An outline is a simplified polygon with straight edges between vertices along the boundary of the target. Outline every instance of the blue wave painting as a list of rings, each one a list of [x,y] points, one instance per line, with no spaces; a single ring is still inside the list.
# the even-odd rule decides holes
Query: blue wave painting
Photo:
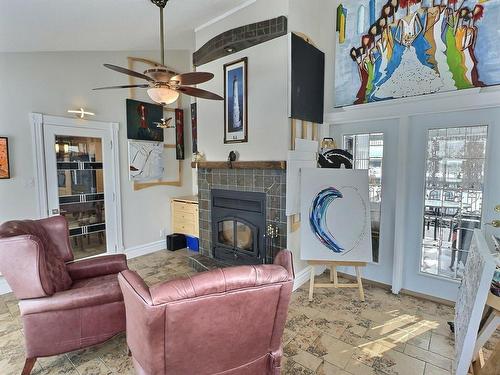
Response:
[[[330,231],[326,222],[327,212],[330,205],[333,201],[339,198],[344,198],[341,192],[333,187],[329,187],[320,191],[313,200],[310,210],[309,220],[311,229],[317,238],[327,247],[335,253],[342,253],[345,249],[335,238]]]

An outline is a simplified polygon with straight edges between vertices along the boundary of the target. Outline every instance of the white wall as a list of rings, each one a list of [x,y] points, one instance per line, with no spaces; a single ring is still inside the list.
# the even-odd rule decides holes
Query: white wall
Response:
[[[247,49],[235,54],[211,62],[197,68],[197,70],[215,73],[215,78],[200,87],[223,95],[224,80],[223,65],[243,57],[248,57],[248,142],[244,143],[228,144],[223,144],[224,132],[224,102],[198,101],[198,150],[204,153],[207,160],[212,161],[226,160],[230,150],[236,150],[240,155],[240,160],[285,160],[288,147],[287,72],[287,37],[283,36]]]
[[[133,192],[133,185],[128,179],[126,120],[125,100],[129,94],[128,90],[91,91],[95,87],[128,83],[127,76],[112,71],[103,67],[102,63],[110,63],[127,67],[127,56],[136,56],[157,59],[157,52],[62,52],[60,53],[0,53],[0,135],[9,137],[11,170],[12,178],[8,180],[0,180],[0,222],[15,219],[36,218],[36,196],[33,181],[33,166],[32,143],[28,116],[30,112],[38,112],[52,115],[67,116],[66,109],[83,107],[96,113],[95,121],[120,122],[119,140],[122,210],[124,245],[126,249],[161,240],[159,232],[163,229],[170,233],[169,197],[192,193],[192,178],[190,165],[191,143],[189,99],[184,97],[185,117],[185,137],[186,153],[188,160],[184,161],[183,188],[155,187]],[[180,71],[190,71],[190,51],[167,51],[167,64]]]
[[[216,78],[199,87],[224,95],[224,74],[223,65],[248,56],[248,143],[224,144],[224,102],[198,101],[198,141],[199,151],[205,153],[206,159],[212,161],[226,160],[230,150],[239,151],[240,160],[285,160],[288,147],[287,92],[287,37],[283,36],[197,67],[198,71],[212,72]],[[230,29],[287,14],[287,0],[271,1],[258,0],[250,5],[211,25],[196,32],[196,45],[198,49],[212,38]]]

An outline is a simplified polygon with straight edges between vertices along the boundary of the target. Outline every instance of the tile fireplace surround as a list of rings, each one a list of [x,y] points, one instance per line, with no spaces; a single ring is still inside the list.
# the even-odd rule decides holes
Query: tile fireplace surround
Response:
[[[266,225],[272,224],[276,226],[279,234],[278,237],[272,240],[267,239],[267,263],[272,262],[274,256],[281,249],[286,248],[287,230],[287,222],[285,212],[286,180],[286,171],[282,169],[220,169],[198,168],[198,174],[200,237],[200,254],[209,257],[213,257],[211,249],[211,189],[219,189],[250,192],[263,192],[267,194],[266,213]]]

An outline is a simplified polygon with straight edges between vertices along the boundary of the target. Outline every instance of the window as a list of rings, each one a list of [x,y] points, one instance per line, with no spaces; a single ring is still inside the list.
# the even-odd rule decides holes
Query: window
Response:
[[[369,192],[372,227],[372,245],[373,261],[379,263],[379,246],[380,228],[381,208],[382,186],[382,168],[384,141],[383,140],[383,133],[370,133],[366,134],[348,135],[344,136],[344,148],[352,154],[354,158],[354,169],[367,169],[369,174]]]
[[[429,130],[428,139],[426,168],[421,263],[420,268],[421,272],[432,274],[447,278],[458,279],[462,277],[465,263],[470,246],[474,228],[480,228],[482,214],[483,186],[486,152],[487,126],[435,129]]]

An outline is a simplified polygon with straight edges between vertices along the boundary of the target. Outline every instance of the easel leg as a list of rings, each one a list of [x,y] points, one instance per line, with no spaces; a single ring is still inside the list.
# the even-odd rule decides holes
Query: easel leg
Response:
[[[365,299],[364,292],[362,282],[360,270],[358,266],[355,267],[355,268],[357,279],[357,280],[359,291],[361,301],[363,301],[364,303]]]
[[[338,276],[336,266],[332,266],[331,269],[332,269],[333,277],[333,281],[334,285],[338,285]]]
[[[313,299],[314,287],[315,271],[314,266],[311,266],[310,282],[309,291],[309,301],[311,302]]]

